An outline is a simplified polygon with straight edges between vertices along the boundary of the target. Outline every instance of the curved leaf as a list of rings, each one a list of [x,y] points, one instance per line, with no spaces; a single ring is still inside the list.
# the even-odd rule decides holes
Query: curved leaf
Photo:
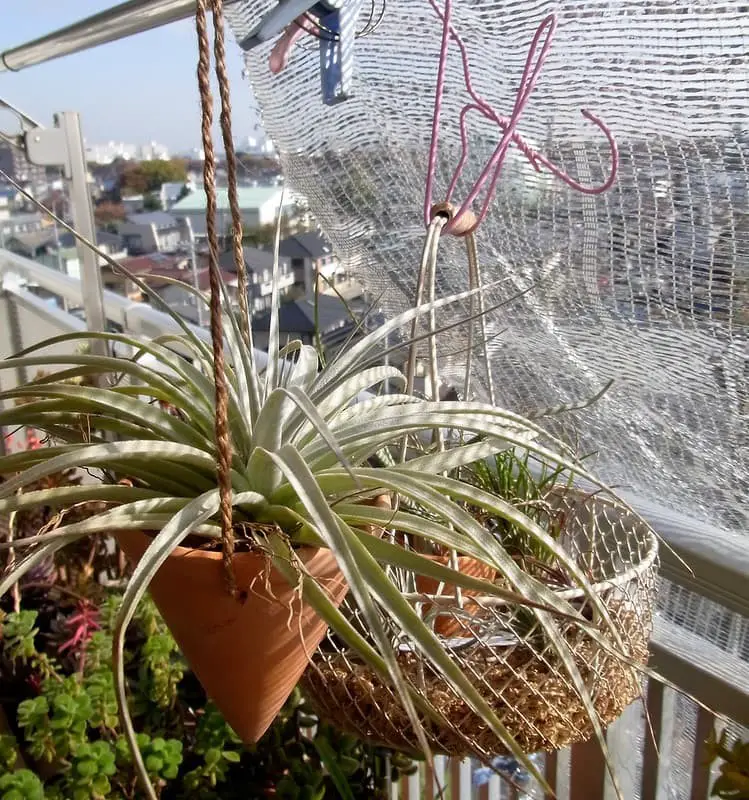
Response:
[[[174,443],[147,441],[124,441],[105,444],[66,447],[61,455],[37,459],[40,463],[36,463],[21,474],[0,484],[0,498],[7,497],[27,485],[57,472],[77,467],[98,466],[103,463],[112,464],[126,463],[132,456],[181,462],[213,472],[215,468],[215,460],[203,451],[193,447]],[[4,467],[14,456],[4,457],[1,463]],[[31,453],[40,453],[44,456],[42,449]],[[29,455],[25,453],[13,455]]]

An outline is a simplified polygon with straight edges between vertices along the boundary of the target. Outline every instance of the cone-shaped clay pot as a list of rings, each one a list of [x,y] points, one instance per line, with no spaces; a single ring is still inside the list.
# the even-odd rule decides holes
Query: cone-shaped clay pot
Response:
[[[246,552],[235,554],[233,562],[237,585],[247,598],[241,603],[227,593],[221,553],[179,547],[173,552],[159,570],[150,586],[151,595],[187,661],[206,691],[243,742],[254,743],[261,738],[294,688],[327,630],[327,626],[308,605],[300,603],[299,596],[262,555]],[[302,548],[296,551],[308,570],[328,592],[334,602],[340,605],[348,588],[329,550]],[[117,534],[118,543],[134,563],[140,559],[152,539],[142,533],[133,531]]]
[[[457,637],[470,635],[471,625],[464,619],[459,619],[451,615],[447,610],[458,609],[457,600],[445,609],[446,613],[437,616],[434,623],[434,629],[437,634],[446,637]],[[476,559],[466,556],[459,556],[457,560],[457,571],[468,576],[493,582],[497,574],[496,569]],[[420,593],[432,595],[436,594],[440,582],[427,576],[417,575],[415,580],[417,589]],[[476,603],[465,599],[478,596],[480,592],[473,590],[462,589],[462,595],[464,602],[461,613],[470,615],[480,613],[480,607]],[[442,565],[452,567],[449,556],[425,556]],[[445,584],[440,593],[449,596],[456,595],[456,587],[451,584]],[[424,616],[432,610],[433,603],[424,603],[422,608]]]

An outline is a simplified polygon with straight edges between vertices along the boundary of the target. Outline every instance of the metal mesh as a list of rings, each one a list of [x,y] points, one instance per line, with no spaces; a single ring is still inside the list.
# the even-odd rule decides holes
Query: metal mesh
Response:
[[[741,132],[749,113],[749,6],[739,0],[597,0],[529,3],[471,0],[455,4],[455,24],[468,46],[476,89],[501,112],[509,115],[530,39],[543,14],[556,10],[560,20],[554,46],[519,130],[549,157],[585,183],[602,179],[608,168],[608,155],[599,133],[581,118],[579,108],[588,107],[611,125],[621,149],[621,175],[613,190],[599,198],[583,197],[548,176],[535,174],[517,152],[507,164],[493,208],[477,234],[485,278],[510,281],[494,293],[504,297],[539,280],[536,290],[491,316],[490,332],[505,331],[492,345],[491,364],[501,403],[522,412],[590,395],[611,377],[617,381],[608,396],[576,418],[568,416],[566,433],[580,434],[582,447],[600,452],[598,470],[609,480],[727,528],[745,531],[748,527],[749,465],[749,137]],[[321,105],[317,48],[298,48],[284,73],[270,75],[265,47],[252,52],[246,62],[267,131],[278,148],[289,184],[309,197],[310,206],[349,269],[394,311],[411,305],[424,229],[421,218],[440,25],[427,0],[390,0],[376,33],[356,41],[355,96],[333,108]],[[456,53],[449,60],[437,177],[442,192],[458,158],[458,111],[466,99]],[[459,243],[443,236],[439,280],[442,292],[466,287],[465,257]],[[498,131],[479,121],[470,127],[473,178],[497,143]],[[244,35],[275,0],[263,0],[226,9],[237,36]]]
[[[438,633],[451,659],[470,680],[526,752],[549,751],[592,736],[591,721],[553,643],[534,616],[525,610],[467,592],[460,599],[452,587],[438,587],[417,578],[413,588],[408,577],[393,569],[392,578],[428,624]],[[627,653],[634,661],[645,662],[651,628],[656,549],[654,536],[640,519],[611,503],[574,492],[549,496],[564,525],[559,540],[596,588]],[[394,688],[331,634],[315,654],[303,678],[304,691],[324,718],[361,737],[405,751],[414,749],[416,736]],[[443,674],[432,669],[429,662],[401,631],[391,630],[399,664],[409,683],[441,712],[441,722],[426,721],[427,735],[435,751],[457,756],[476,755],[488,762],[497,753],[498,739],[453,690]],[[590,692],[602,724],[613,722],[640,692],[639,674],[602,648],[579,626],[557,619],[558,628]],[[535,576],[548,582],[586,616],[615,647],[611,631],[588,600],[561,568],[548,565]],[[371,634],[354,607],[347,610],[362,635],[374,644]],[[495,578],[460,562],[461,572]]]

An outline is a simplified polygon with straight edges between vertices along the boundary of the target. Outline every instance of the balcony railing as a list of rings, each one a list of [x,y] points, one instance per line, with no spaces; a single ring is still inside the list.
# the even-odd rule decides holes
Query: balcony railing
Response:
[[[749,728],[749,556],[745,540],[637,497],[626,497],[650,521],[663,538],[659,607],[652,644],[651,665],[671,684],[708,706],[736,729]],[[707,800],[711,777],[704,763],[703,744],[715,717],[673,689],[651,680],[645,687],[642,702],[633,704],[606,733],[626,800]],[[85,329],[85,322],[64,309],[81,307],[81,281],[0,249],[0,357],[5,357],[52,335]],[[477,771],[478,764],[437,757],[433,772],[424,768],[393,788],[393,797],[411,800],[442,797],[452,800],[499,800],[542,795],[532,786],[522,790],[507,785],[499,776]],[[588,742],[542,758],[547,779],[562,800],[608,800],[615,796],[598,744]],[[170,317],[151,307],[105,291],[104,306],[107,322],[137,337],[151,338],[177,329]],[[3,389],[32,376],[2,373]],[[196,327],[196,333],[207,340],[207,331]],[[259,364],[264,365],[265,353],[258,353]]]

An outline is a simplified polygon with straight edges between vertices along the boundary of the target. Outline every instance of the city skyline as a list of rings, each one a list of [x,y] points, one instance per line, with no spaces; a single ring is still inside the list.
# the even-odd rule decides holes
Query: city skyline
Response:
[[[197,45],[192,23],[190,19],[20,71],[0,73],[0,96],[45,125],[52,125],[52,116],[56,111],[75,110],[80,112],[85,138],[92,144],[121,141],[143,144],[153,141],[163,143],[172,153],[188,152],[200,146],[200,107],[196,81]],[[50,0],[29,0],[21,6],[15,5],[3,11],[5,24],[0,32],[0,51],[19,45],[110,7],[112,0],[78,0],[73,7]],[[231,33],[227,28],[227,63],[232,91],[234,140],[239,141],[261,134],[249,85],[242,75],[244,59]],[[0,129],[11,132],[18,127],[6,113],[0,113]],[[221,135],[216,126],[214,133],[218,145]]]

